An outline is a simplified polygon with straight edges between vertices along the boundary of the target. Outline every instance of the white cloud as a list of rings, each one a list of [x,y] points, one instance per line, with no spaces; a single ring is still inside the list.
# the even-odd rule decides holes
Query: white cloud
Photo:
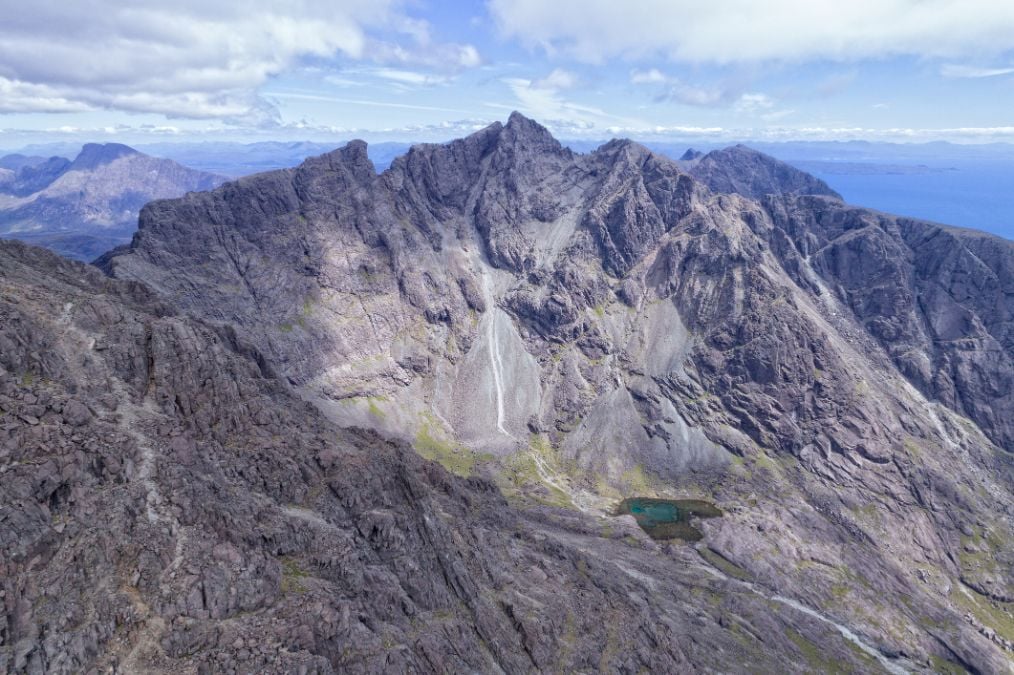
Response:
[[[607,124],[621,122],[627,124],[636,123],[632,120],[614,115],[594,106],[590,106],[566,99],[561,95],[561,91],[576,85],[576,77],[564,71],[556,70],[540,80],[533,80],[522,78],[506,78],[502,80],[510,89],[517,99],[517,103],[512,106],[503,106],[494,103],[494,107],[516,108],[544,124],[551,129],[577,131],[599,128]]]
[[[371,41],[367,46],[369,59],[379,63],[420,66],[448,72],[454,72],[482,65],[482,60],[477,49],[473,45],[449,44],[436,44],[427,39],[412,45],[397,44],[383,41]]]
[[[994,68],[986,68],[963,65],[947,64],[941,67],[941,75],[950,78],[986,78],[1014,74],[1014,67]]]
[[[663,84],[669,81],[668,77],[655,67],[646,71],[634,70],[631,74],[631,82],[634,84]]]
[[[422,72],[388,68],[378,68],[368,71],[373,75],[380,78],[402,84],[416,87],[440,85],[449,82],[450,78],[446,76]]]
[[[662,92],[655,96],[655,101],[664,101],[699,107],[715,107],[728,105],[736,101],[736,93],[733,88],[716,85],[706,87],[687,83],[677,77],[666,74],[655,68],[645,71],[635,70],[631,72],[630,80],[633,85],[663,85]]]
[[[273,98],[339,103],[359,106],[400,109],[422,111],[429,111],[463,113],[467,114],[468,111],[454,108],[395,102],[367,99],[355,99],[311,93],[281,91],[283,92],[272,92],[269,96]]]
[[[0,113],[33,112],[41,108],[48,111],[61,112],[78,112],[88,110],[89,106],[78,101],[71,100],[51,87],[12,80],[0,76]]]
[[[267,0],[177,0],[168,4],[159,0],[68,2],[61,0],[33,0],[29,8],[20,0],[0,0],[0,112],[60,112],[101,109],[160,114],[181,118],[232,118],[255,124],[277,124],[277,111],[257,95],[257,89],[271,78],[299,65],[301,60],[340,57],[390,63],[438,62],[453,68],[472,67],[480,62],[477,50],[469,45],[440,44],[431,39],[428,23],[405,16],[399,0],[304,0],[283,4]],[[394,44],[377,38],[378,34],[400,36],[406,44]]]
[[[762,93],[743,93],[733,106],[736,111],[742,113],[754,113],[771,109],[775,104],[773,100],[767,95]]]
[[[578,85],[578,77],[570,72],[560,68],[556,68],[548,75],[534,83],[541,88],[557,91],[571,89]]]
[[[566,54],[586,62],[600,63],[612,57],[640,57],[661,55],[676,61],[727,64],[775,60],[794,61],[825,59],[846,61],[895,55],[950,57],[967,54],[997,53],[1014,48],[1014,2],[993,0],[811,0],[767,0],[758,3],[745,0],[645,0],[619,3],[614,0],[490,0],[489,9],[502,33],[551,54]]]

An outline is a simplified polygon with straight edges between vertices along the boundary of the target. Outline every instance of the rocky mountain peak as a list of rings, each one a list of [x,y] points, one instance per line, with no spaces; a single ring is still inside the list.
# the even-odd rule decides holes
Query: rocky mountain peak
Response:
[[[620,139],[614,139],[602,145],[593,152],[592,156],[610,163],[619,163],[636,167],[640,167],[650,160],[666,163],[671,163],[670,159],[655,153],[645,146],[630,139],[624,138]]]
[[[562,146],[546,127],[514,110],[510,116],[500,135],[501,142],[517,146],[522,146],[530,150],[547,150],[553,152],[558,152],[563,150]]]
[[[15,153],[0,157],[0,168],[7,169],[16,172],[28,167],[32,167],[37,166],[46,162],[47,158],[39,156],[28,156],[19,153]]]
[[[700,158],[690,172],[715,192],[734,193],[756,199],[768,194],[822,195],[841,200],[840,195],[828,186],[825,182],[782,161],[741,144],[713,151]]]
[[[376,177],[376,169],[368,154],[366,141],[355,139],[348,142],[343,146],[323,155],[306,160],[301,167],[307,170],[312,170],[318,167],[332,171],[338,171],[349,174],[354,177],[357,182],[364,183],[371,181]]]
[[[703,157],[705,153],[692,148],[688,148],[685,152],[680,158],[680,161],[691,161],[699,159]]]
[[[96,143],[90,143],[83,146],[82,150],[69,167],[69,170],[86,170],[93,169],[99,166],[110,163],[122,157],[142,154],[125,144],[113,143],[100,144]]]

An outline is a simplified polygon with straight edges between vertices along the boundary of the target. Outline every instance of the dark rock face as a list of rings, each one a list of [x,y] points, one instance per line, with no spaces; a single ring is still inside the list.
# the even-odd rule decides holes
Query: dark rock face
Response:
[[[821,195],[840,199],[842,198],[823,181],[765,154],[740,145],[710,152],[701,158],[690,170],[691,174],[715,192],[734,193],[756,199],[770,194]]]
[[[1011,661],[1014,477],[1008,423],[1010,244],[1004,240],[854,208],[775,160],[737,148],[709,163],[727,192],[629,141],[614,141],[587,155],[571,154],[533,121],[514,116],[447,145],[417,146],[377,176],[360,141],[287,170],[247,177],[214,190],[146,205],[132,245],[103,257],[105,298],[129,292],[141,322],[93,320],[96,358],[131,392],[132,413],[149,421],[156,451],[190,457],[123,480],[139,521],[147,519],[147,475],[159,482],[155,519],[178,517],[198,562],[173,566],[177,541],[169,525],[158,567],[132,582],[151,611],[130,636],[157,634],[161,651],[135,651],[134,662],[172,668],[250,669],[250,636],[265,630],[314,668],[422,670],[821,671],[844,659],[852,670],[939,669],[945,661],[977,672],[1005,672]],[[632,521],[607,516],[622,497],[700,499],[716,504],[725,516],[700,522],[701,542],[679,545],[649,542]],[[0,346],[21,358],[49,353],[64,340],[58,323],[37,319]],[[67,410],[78,435],[106,419],[77,378],[66,394],[88,408]],[[10,416],[26,434],[48,420],[33,389]],[[37,279],[18,298],[52,297],[48,309],[21,312],[26,317],[57,317],[68,288],[41,289]],[[22,614],[17,641],[53,633],[42,614]],[[132,653],[100,630],[89,662]],[[9,652],[15,661],[39,641]]]
[[[172,161],[148,157],[122,144],[87,144],[73,161],[58,157],[48,159],[15,157],[7,162],[9,175],[0,174],[0,236],[15,238],[49,248],[74,259],[92,260],[111,248],[127,242],[136,228],[137,214],[142,206],[153,199],[180,196],[190,191],[211,189],[225,180],[213,175],[188,169]]]
[[[838,206],[815,199],[771,198],[763,201],[775,228],[763,236],[785,242],[777,249],[787,268],[796,269],[805,257],[831,294],[840,299],[892,359],[898,370],[921,392],[976,422],[994,442],[1009,452],[1014,451],[1014,364],[1011,286],[1014,282],[1014,247],[1007,241],[977,232],[888,216],[861,209]]]

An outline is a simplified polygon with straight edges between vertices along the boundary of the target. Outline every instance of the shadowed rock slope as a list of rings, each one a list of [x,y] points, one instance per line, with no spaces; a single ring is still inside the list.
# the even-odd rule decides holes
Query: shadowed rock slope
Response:
[[[726,166],[724,174],[768,177],[711,186],[630,141],[614,141],[584,156],[565,149],[534,121],[515,116],[447,145],[416,146],[377,176],[360,141],[288,170],[244,178],[215,190],[146,206],[132,244],[101,261],[113,277],[143,282],[161,302],[255,349],[260,363],[337,427],[370,427],[463,476],[493,481],[509,505],[545,522],[564,520],[586,534],[554,536],[642,579],[650,603],[678,595],[688,581],[643,571],[669,555],[687,561],[687,574],[711,573],[726,581],[722,598],[765,597],[775,620],[790,610],[855,640],[875,658],[859,670],[960,668],[1003,673],[1012,664],[1012,532],[1010,242],[852,207],[763,156]],[[616,501],[627,496],[701,498],[716,502],[727,515],[700,523],[705,538],[696,544],[624,549],[603,533],[626,523],[607,516]],[[747,628],[738,609],[716,634],[710,626],[653,647],[746,634],[791,643],[818,662],[781,664],[775,670],[826,670],[829,644],[783,623],[769,631]],[[695,668],[747,670],[757,662],[717,651],[718,665],[688,659]],[[741,635],[746,652],[771,653]]]

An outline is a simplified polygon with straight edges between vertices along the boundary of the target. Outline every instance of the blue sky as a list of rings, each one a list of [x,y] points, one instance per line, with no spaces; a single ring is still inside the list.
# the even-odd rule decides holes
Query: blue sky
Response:
[[[440,140],[456,137],[520,110],[564,138],[636,137],[642,139],[769,140],[1014,141],[1014,2],[995,0],[764,0],[663,1],[543,0],[448,2],[381,0],[247,2],[64,0],[0,1],[0,148],[35,142],[83,140],[335,140],[358,136],[373,140]]]

